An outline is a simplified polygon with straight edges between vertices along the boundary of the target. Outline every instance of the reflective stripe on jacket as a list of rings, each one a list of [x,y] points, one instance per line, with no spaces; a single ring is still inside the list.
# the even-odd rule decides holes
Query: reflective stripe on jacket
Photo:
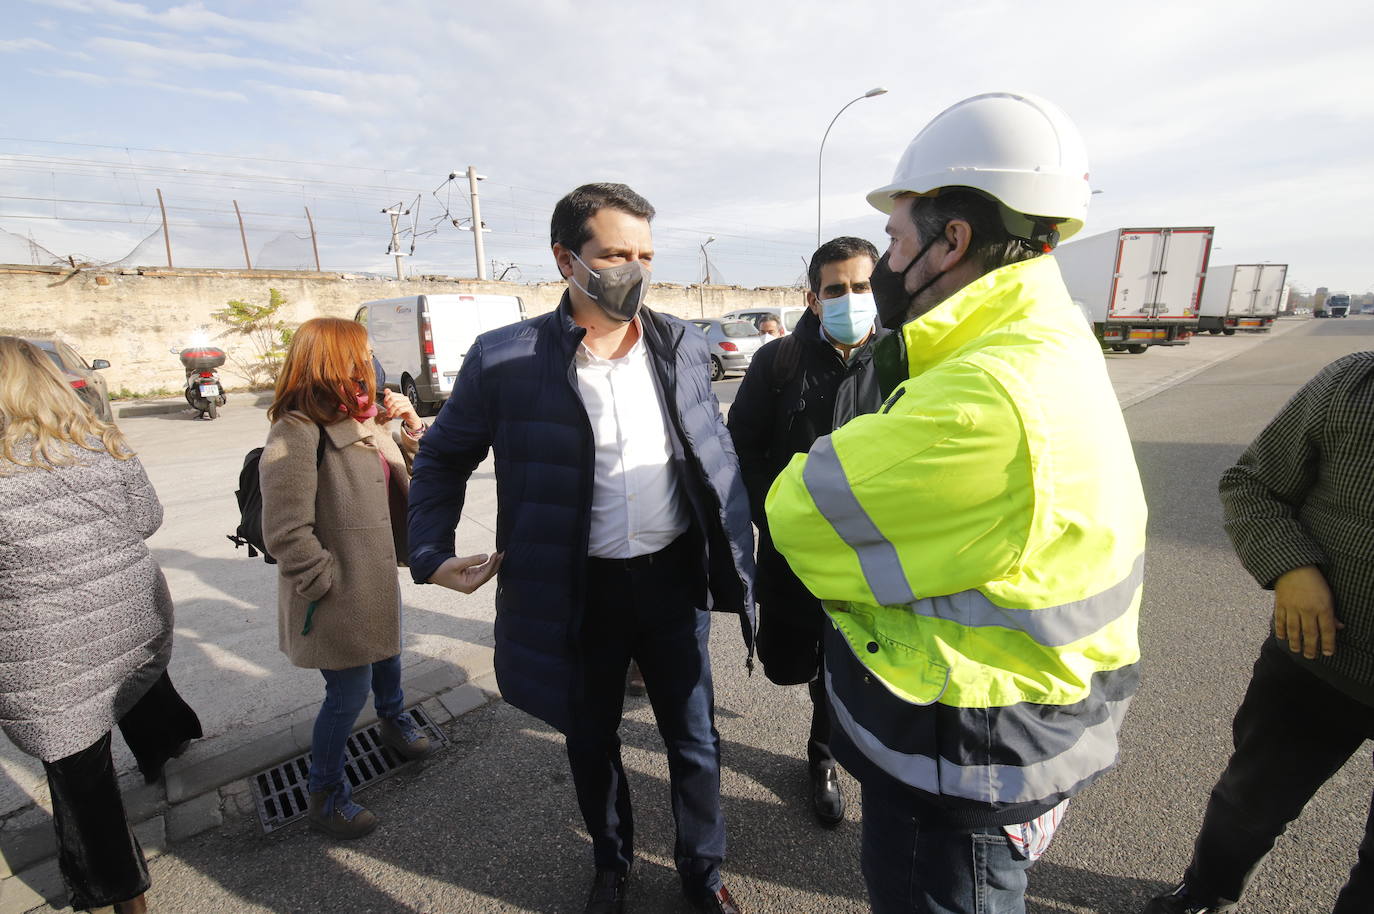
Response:
[[[775,543],[808,588],[823,600],[834,630],[826,636],[827,683],[843,733],[869,762],[906,785],[938,797],[983,804],[1054,804],[1071,795],[1116,762],[1118,729],[1135,688],[1146,510],[1134,456],[1098,344],[1069,297],[1053,258],[1040,257],[988,273],[903,328],[910,373],[877,414],[857,418],[794,459],[768,493],[767,512]]]

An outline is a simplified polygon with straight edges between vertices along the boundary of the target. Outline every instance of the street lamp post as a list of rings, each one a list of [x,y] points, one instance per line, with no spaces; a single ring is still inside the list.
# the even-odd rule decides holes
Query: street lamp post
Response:
[[[710,265],[709,259],[705,251],[706,246],[715,241],[714,236],[710,236],[700,247],[703,256],[704,266],[704,276],[703,285],[711,284]]]
[[[817,248],[821,243],[821,181],[823,152],[825,143],[831,128],[845,110],[858,101],[888,93],[886,88],[876,87],[852,100],[842,107],[832,119],[823,136],[818,154],[817,229]]]

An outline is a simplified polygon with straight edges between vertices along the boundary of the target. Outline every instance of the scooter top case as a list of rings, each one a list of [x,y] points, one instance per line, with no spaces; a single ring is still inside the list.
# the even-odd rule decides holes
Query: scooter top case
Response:
[[[226,354],[223,350],[213,347],[194,347],[185,349],[180,352],[180,359],[183,366],[187,371],[194,371],[215,369],[224,365],[226,361]]]

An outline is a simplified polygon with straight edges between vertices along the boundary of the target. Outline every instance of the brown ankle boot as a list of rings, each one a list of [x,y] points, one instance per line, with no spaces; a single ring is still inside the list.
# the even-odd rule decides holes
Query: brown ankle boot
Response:
[[[329,800],[333,791],[310,792],[307,818],[310,827],[337,839],[349,840],[363,837],[373,831],[379,822],[373,813],[353,802],[336,803],[330,809]]]
[[[393,719],[384,718],[380,720],[380,736],[383,743],[406,761],[415,760],[427,756],[431,749],[430,741],[415,725],[408,713],[404,713]]]

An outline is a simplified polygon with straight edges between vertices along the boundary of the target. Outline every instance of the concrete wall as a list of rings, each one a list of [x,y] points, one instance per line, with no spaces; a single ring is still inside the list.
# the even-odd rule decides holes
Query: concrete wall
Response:
[[[287,324],[298,324],[314,316],[352,317],[362,302],[411,294],[491,293],[520,295],[530,316],[554,309],[564,291],[564,283],[520,284],[431,277],[400,281],[336,273],[265,271],[172,270],[157,268],[107,270],[0,265],[0,334],[61,337],[88,359],[104,358],[112,364],[104,373],[111,390],[147,391],[179,388],[184,380],[179,363],[170,350],[184,348],[198,331],[226,350],[247,357],[252,351],[240,337],[226,336],[210,314],[232,299],[266,303],[270,287],[281,291],[289,303],[282,313]],[[802,304],[802,293],[790,288],[743,289],[727,286],[683,286],[656,283],[647,301],[655,309],[683,317],[715,316],[729,310],[762,305]],[[232,388],[238,380],[229,370],[225,383]]]

